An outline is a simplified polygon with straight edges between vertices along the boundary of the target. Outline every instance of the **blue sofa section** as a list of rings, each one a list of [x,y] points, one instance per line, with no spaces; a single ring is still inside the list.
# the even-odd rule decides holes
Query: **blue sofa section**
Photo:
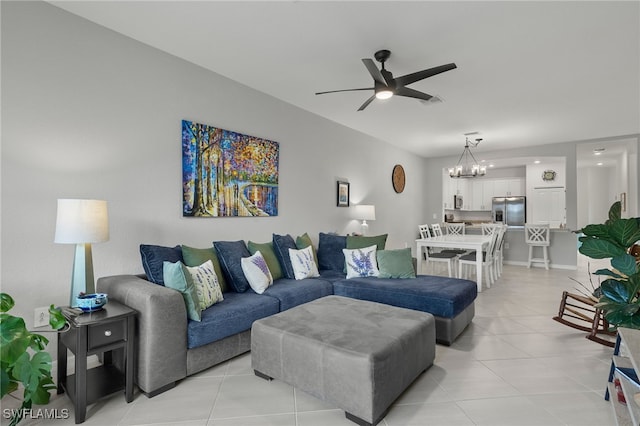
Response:
[[[229,283],[230,290],[224,293],[224,300],[204,310],[200,322],[188,320],[183,296],[177,291],[149,281],[146,276],[123,275],[100,278],[97,283],[98,290],[107,293],[110,299],[118,301],[138,311],[134,377],[141,392],[150,397],[170,389],[180,380],[250,350],[251,324],[257,320],[331,294],[382,303],[432,313],[436,321],[436,341],[450,345],[474,317],[474,301],[477,295],[477,286],[473,281],[424,275],[406,279],[358,278],[347,279],[343,270],[344,263],[336,252],[341,254],[347,240],[343,237],[330,237],[321,233],[318,251],[319,264],[329,268],[320,270],[320,277],[301,280],[280,277],[260,295],[249,289],[239,293],[235,283]],[[233,279],[232,274],[226,274],[227,281]]]

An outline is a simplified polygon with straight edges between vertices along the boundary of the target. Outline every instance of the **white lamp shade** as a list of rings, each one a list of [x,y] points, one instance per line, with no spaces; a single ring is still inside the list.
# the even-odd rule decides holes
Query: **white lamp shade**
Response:
[[[107,206],[107,202],[103,200],[59,199],[58,198],[55,243],[95,243],[107,241],[109,238],[109,230]]]
[[[375,205],[356,205],[355,208],[355,218],[366,221],[369,220],[375,220]]]

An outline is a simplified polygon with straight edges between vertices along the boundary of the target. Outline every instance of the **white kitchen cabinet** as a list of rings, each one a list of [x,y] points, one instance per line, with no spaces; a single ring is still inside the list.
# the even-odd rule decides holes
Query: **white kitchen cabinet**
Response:
[[[507,189],[506,196],[525,196],[525,188],[524,179],[517,179],[509,179],[506,181],[507,185]]]
[[[525,182],[523,178],[477,179],[463,179],[459,178],[453,179],[445,172],[443,175],[443,205],[445,209],[454,209],[454,195],[463,196],[463,205],[462,209],[482,211],[483,210],[492,210],[492,197],[517,196],[525,196]]]
[[[553,228],[557,228],[566,222],[565,195],[565,188],[534,188],[527,203],[527,221],[531,223],[548,223]]]
[[[492,198],[494,197],[495,185],[495,180],[485,180],[482,182],[483,186],[482,210],[492,210]]]
[[[507,180],[505,179],[496,179],[495,181],[494,179],[493,197],[503,197],[507,195],[508,187]]]

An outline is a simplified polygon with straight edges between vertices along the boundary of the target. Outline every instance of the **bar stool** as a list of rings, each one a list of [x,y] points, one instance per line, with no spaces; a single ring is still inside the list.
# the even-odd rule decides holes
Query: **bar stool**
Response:
[[[532,262],[544,263],[545,269],[549,270],[549,265],[548,248],[550,244],[550,228],[549,224],[531,224],[525,223],[525,242],[529,247],[528,268],[531,267]],[[534,247],[541,247],[543,251],[543,258],[533,258],[533,251]]]

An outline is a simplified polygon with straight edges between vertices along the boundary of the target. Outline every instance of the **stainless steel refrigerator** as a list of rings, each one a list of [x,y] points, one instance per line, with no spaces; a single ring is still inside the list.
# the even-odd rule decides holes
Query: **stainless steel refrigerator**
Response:
[[[526,197],[522,196],[515,197],[492,197],[492,218],[495,223],[503,223],[510,226],[524,226],[526,219]]]

